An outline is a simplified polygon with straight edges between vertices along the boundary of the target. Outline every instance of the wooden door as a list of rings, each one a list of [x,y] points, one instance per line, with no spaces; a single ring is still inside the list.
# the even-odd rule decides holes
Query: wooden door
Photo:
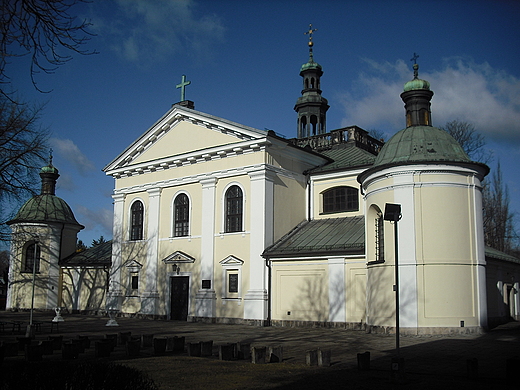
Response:
[[[189,276],[177,276],[175,277],[171,277],[171,303],[170,320],[179,320],[186,321],[188,314],[189,290]]]

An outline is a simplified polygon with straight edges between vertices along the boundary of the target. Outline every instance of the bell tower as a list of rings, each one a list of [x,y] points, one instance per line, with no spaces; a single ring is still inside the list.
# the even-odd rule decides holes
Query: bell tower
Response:
[[[309,25],[309,30],[303,34],[309,35],[309,61],[301,66],[300,75],[303,79],[303,83],[302,96],[298,98],[294,110],[298,113],[297,132],[297,139],[306,138],[312,136],[326,133],[326,113],[329,107],[327,99],[321,96],[320,82],[320,78],[323,74],[321,65],[315,62],[313,58],[313,46],[312,35],[318,29],[312,29],[312,25]]]

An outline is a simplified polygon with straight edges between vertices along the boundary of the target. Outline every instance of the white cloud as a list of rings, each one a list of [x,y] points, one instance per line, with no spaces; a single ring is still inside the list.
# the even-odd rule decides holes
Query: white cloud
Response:
[[[95,209],[97,210],[90,209],[81,205],[76,207],[77,217],[78,221],[85,226],[85,230],[92,230],[97,229],[102,231],[104,236],[108,237],[112,235],[113,214],[113,210],[105,209]]]
[[[100,36],[108,37],[112,42],[112,48],[123,57],[128,60],[142,63],[149,63],[167,55],[175,53],[181,50],[197,57],[205,55],[211,48],[213,44],[223,38],[224,28],[219,17],[215,15],[201,15],[197,10],[197,3],[193,0],[118,0],[116,10],[110,14],[110,20],[105,20],[102,15],[93,17],[94,27]]]
[[[68,163],[72,165],[80,174],[85,175],[95,170],[94,164],[85,156],[74,142],[69,139],[65,139],[51,138],[50,142],[55,152]]]
[[[450,58],[445,61],[442,69],[430,73],[419,70],[419,77],[429,81],[435,94],[432,100],[432,119],[435,126],[442,126],[447,122],[455,119],[469,122],[488,139],[500,142],[511,142],[520,144],[520,80],[504,71],[492,68],[488,63],[478,64],[469,59],[459,58]],[[401,59],[394,64],[387,63],[381,64],[366,59],[371,68],[371,73],[359,75],[354,93],[348,93],[342,96],[345,110],[344,125],[356,123],[365,128],[391,129],[396,130],[403,128],[405,124],[403,104],[399,96],[405,82],[411,79],[412,72]]]

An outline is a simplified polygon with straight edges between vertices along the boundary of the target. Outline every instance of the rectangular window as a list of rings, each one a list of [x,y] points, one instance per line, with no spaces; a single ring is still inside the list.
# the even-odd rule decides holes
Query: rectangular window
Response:
[[[231,293],[238,293],[239,286],[239,282],[238,273],[234,272],[230,272],[229,274],[228,272],[228,292]]]
[[[132,290],[138,290],[139,286],[139,276],[137,275],[132,275],[131,280],[131,286]]]

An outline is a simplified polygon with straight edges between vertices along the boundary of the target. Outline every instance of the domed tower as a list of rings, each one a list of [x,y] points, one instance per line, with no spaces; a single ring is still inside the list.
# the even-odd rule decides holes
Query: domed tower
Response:
[[[318,29],[312,29],[312,25],[309,25],[309,31],[304,34],[309,34],[309,61],[301,66],[300,75],[303,79],[303,83],[302,96],[298,98],[294,110],[298,113],[297,138],[303,138],[326,133],[326,113],[329,107],[327,99],[321,96],[320,79],[323,74],[322,66],[314,61],[313,54],[313,46],[312,35]]]
[[[400,204],[402,217],[398,225],[400,317],[401,332],[413,333],[452,332],[456,328],[465,331],[485,328],[487,324],[481,181],[490,170],[485,164],[471,161],[457,141],[446,132],[432,126],[430,104],[433,93],[428,82],[418,78],[418,65],[414,63],[414,79],[406,83],[401,97],[405,104],[407,127],[397,133],[384,145],[373,166],[358,176],[365,197],[367,276],[367,325],[374,327],[393,327],[395,323],[395,295],[393,290],[395,266],[394,229],[382,216],[387,203]]]
[[[42,167],[39,174],[41,178],[41,193],[28,200],[20,209],[14,218],[7,223],[11,228],[12,233],[9,276],[9,285],[6,309],[23,309],[31,307],[32,287],[33,272],[35,272],[35,292],[34,309],[52,309],[60,305],[60,272],[59,261],[75,252],[76,247],[77,233],[85,227],[78,223],[69,205],[62,199],[55,195],[56,183],[59,176],[58,170],[52,165],[51,155],[47,166]]]

